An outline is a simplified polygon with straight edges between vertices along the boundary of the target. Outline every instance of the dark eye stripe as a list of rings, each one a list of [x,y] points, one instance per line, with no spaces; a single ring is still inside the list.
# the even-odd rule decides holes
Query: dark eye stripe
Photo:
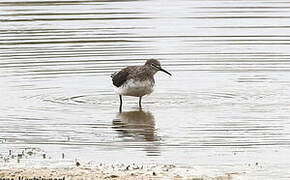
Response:
[[[154,64],[151,64],[153,67],[159,69],[159,67]]]

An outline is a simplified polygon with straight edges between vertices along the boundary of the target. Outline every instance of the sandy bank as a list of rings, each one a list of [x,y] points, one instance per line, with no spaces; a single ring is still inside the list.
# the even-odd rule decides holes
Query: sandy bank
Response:
[[[101,164],[96,167],[85,167],[63,168],[26,168],[4,169],[0,170],[0,178],[11,178],[18,179],[19,177],[24,179],[29,178],[49,179],[51,178],[55,179],[78,180],[108,179],[127,179],[125,180],[141,179],[145,180],[150,179],[180,179],[203,180],[236,180],[245,179],[242,174],[232,173],[221,176],[213,177],[203,175],[197,170],[193,168],[185,167],[177,167],[173,165],[134,165],[103,165]]]

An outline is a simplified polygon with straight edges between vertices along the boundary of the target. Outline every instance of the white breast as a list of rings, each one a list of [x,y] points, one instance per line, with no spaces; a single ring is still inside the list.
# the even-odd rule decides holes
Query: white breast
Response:
[[[139,97],[149,94],[150,94],[153,92],[154,82],[148,80],[144,81],[136,81],[132,79],[129,80],[121,86],[117,88],[115,88],[115,92],[120,95],[128,96],[132,96]]]

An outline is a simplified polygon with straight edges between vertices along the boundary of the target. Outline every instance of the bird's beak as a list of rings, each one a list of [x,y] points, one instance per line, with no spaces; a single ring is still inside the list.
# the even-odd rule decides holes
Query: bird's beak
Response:
[[[165,70],[160,67],[159,70],[164,72],[169,75],[172,76],[170,72],[169,74],[169,72]]]

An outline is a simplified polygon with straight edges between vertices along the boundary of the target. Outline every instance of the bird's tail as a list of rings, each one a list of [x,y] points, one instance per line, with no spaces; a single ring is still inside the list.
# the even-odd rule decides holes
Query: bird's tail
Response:
[[[118,72],[113,72],[115,73],[112,73],[110,77],[113,78],[117,73]]]

